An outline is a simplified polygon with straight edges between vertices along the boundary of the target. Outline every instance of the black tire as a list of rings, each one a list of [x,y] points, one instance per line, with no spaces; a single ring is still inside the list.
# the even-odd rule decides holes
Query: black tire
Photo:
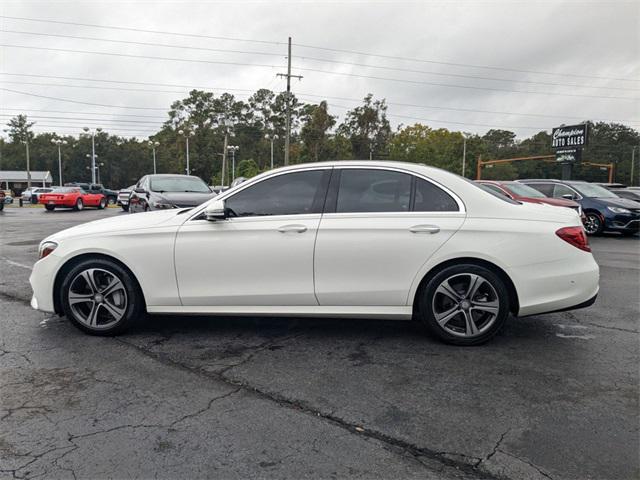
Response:
[[[126,205],[121,205],[121,207],[124,212],[128,212],[129,210],[129,206],[128,204]]]
[[[60,288],[61,302],[65,315],[75,327],[88,334],[99,336],[111,336],[119,334],[131,327],[135,322],[143,316],[145,310],[143,297],[139,285],[129,272],[116,263],[110,260],[97,258],[84,260],[73,267],[65,276]],[[114,318],[103,305],[107,302],[106,297],[96,309],[98,320],[94,327],[89,326],[83,318],[79,307],[72,308],[69,298],[69,293],[72,286],[76,288],[78,276],[87,271],[107,272],[118,279],[123,284],[124,298],[125,305],[121,308],[124,312],[122,318],[111,324],[107,321]],[[87,302],[83,307],[92,309],[97,304],[93,302],[91,308]],[[106,321],[102,325],[98,322],[102,319]],[[119,291],[117,295],[122,295]]]
[[[4,199],[0,199],[0,211],[3,211],[4,207]]]
[[[103,197],[100,201],[99,206],[98,204],[98,209],[102,209],[106,208],[107,203],[105,199]]]
[[[417,317],[429,332],[444,342],[450,344],[464,346],[482,345],[496,335],[504,325],[509,314],[509,292],[501,278],[492,271],[484,267],[472,264],[460,264],[447,267],[435,275],[422,287],[417,299],[418,303]],[[481,279],[479,286],[471,301],[465,296],[465,281],[475,277]],[[454,301],[451,296],[443,294],[439,288],[446,281],[460,297]],[[452,318],[442,326],[436,319],[436,315]],[[465,321],[469,316],[477,332],[470,334],[469,324]],[[442,308],[443,312],[436,312],[439,306],[448,300],[450,306]],[[495,314],[484,311],[487,307],[495,310]],[[497,307],[488,307],[497,301]],[[452,315],[446,314],[452,311]],[[460,312],[455,313],[456,309]]]
[[[113,205],[116,204],[117,200],[117,198],[115,197],[109,196],[107,200],[109,205]]]
[[[73,206],[74,210],[80,211],[84,209],[84,205],[82,199],[80,198],[78,198],[74,207]]]
[[[599,214],[592,212],[585,212],[586,220],[584,226],[585,232],[589,235],[601,235],[604,229],[604,224]]]
[[[56,208],[55,207],[54,205],[47,205],[49,204],[45,205],[45,209],[48,211],[52,211]]]

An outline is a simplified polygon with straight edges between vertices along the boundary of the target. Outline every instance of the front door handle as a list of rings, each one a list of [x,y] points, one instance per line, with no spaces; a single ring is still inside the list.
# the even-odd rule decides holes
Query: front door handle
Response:
[[[440,227],[435,225],[415,225],[408,230],[413,233],[423,233],[434,234],[439,232],[440,231]]]
[[[297,224],[291,224],[289,225],[284,225],[278,228],[278,231],[282,233],[286,233],[290,232],[301,233],[305,232],[307,229],[307,227],[303,225]]]

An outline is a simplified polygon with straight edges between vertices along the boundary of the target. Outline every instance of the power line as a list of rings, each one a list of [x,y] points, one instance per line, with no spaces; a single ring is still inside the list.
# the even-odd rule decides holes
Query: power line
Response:
[[[241,62],[230,62],[210,60],[192,59],[169,57],[165,57],[138,55],[119,53],[80,50],[44,47],[9,44],[0,44],[0,47],[41,50],[74,53],[78,53],[110,56],[130,58],[138,58],[168,61],[174,61],[192,63],[216,64],[223,65],[246,66],[259,67],[277,69],[282,67],[276,65],[260,64]]]
[[[85,105],[106,107],[113,108],[135,109],[142,110],[155,110],[166,111],[166,108],[154,107],[140,107],[124,106],[104,104],[87,102],[80,101],[62,98],[58,97],[54,97],[41,95],[9,89],[0,87],[0,90],[12,93],[41,98]]]
[[[124,128],[118,127],[108,127],[110,126],[105,127],[101,127],[104,131],[108,130],[119,131],[133,131],[141,133],[146,132],[146,133],[153,132],[153,130],[135,129]],[[64,128],[75,129],[80,127],[77,125],[72,125],[42,124],[38,124],[39,127],[56,128]]]
[[[486,110],[449,107],[408,103],[392,102],[387,102],[387,105],[392,106],[408,107],[428,109],[445,110],[473,113],[482,113],[502,115],[512,115],[544,118],[575,119],[583,120],[587,118],[600,121],[608,121],[626,123],[640,123],[640,120],[614,120],[595,117],[591,115],[574,116],[566,115],[557,115]],[[29,74],[0,72],[0,75],[26,77],[47,78],[121,84],[144,85],[153,86],[183,88],[213,90],[247,92],[254,92],[254,90],[246,89],[228,88],[198,85],[172,84],[149,82],[132,81],[61,76]],[[352,101],[358,103],[362,103],[362,98],[334,97],[336,96],[320,95],[301,92],[297,96],[304,97]]]
[[[635,79],[568,73],[562,73],[511,68],[495,66],[449,62],[398,56],[378,54],[374,53],[304,44],[295,43],[291,45],[304,48],[332,52],[397,60],[460,67],[523,73],[598,79],[602,80],[631,81],[636,82],[640,81]],[[243,42],[284,46],[284,42],[208,35],[145,29],[128,27],[92,24],[22,17],[14,16],[0,15],[0,18],[23,21],[66,25],[146,33],[208,39]]]
[[[53,116],[36,115],[32,115],[28,118],[35,119],[55,119],[62,120],[79,121],[77,122],[85,121],[89,122],[94,121],[109,123],[126,123],[143,124],[149,126],[156,126],[163,122],[160,120],[156,122],[145,121],[129,120],[115,120],[95,118],[67,117]],[[0,113],[0,116],[9,117],[14,117],[14,115]]]
[[[116,116],[120,117],[121,116],[139,118],[152,118],[156,119],[160,117],[148,115],[140,115],[119,113],[97,112],[80,112],[76,111],[56,110],[48,110],[25,108],[26,107],[18,108],[8,108],[0,105],[0,111],[34,112],[49,113],[75,114],[84,115],[95,115]]]
[[[640,91],[640,88],[611,87],[609,86],[598,86],[537,81],[499,78],[493,77],[485,77],[474,75],[470,75],[429,71],[394,67],[367,64],[361,63],[338,61],[309,57],[296,56],[295,58],[319,62],[343,65],[348,65],[353,66],[411,73],[434,75],[448,77],[464,78],[481,80],[529,84],[534,85],[587,88],[596,89],[618,90],[627,91]]]
[[[455,88],[525,94],[580,97],[585,98],[615,99],[624,100],[638,100],[637,98],[629,97],[602,96],[592,95],[550,92],[538,92],[518,90],[512,90],[489,87],[483,87],[441,83],[375,76],[322,70],[309,68],[297,68],[297,70],[334,75],[353,77],[420,85],[427,85],[451,88]],[[156,60],[174,61],[196,63],[219,64],[241,66],[252,66],[257,67],[280,68],[274,65],[256,64],[252,64],[237,62],[227,62],[208,60],[202,60],[138,55],[104,52],[67,49],[5,44],[0,44],[3,47],[30,49],[76,53],[103,55],[110,56],[130,58],[142,58]]]
[[[108,29],[156,34],[180,36],[195,38],[204,38],[217,40],[234,41],[252,43],[276,45],[285,45],[285,43],[275,41],[248,39],[233,37],[215,36],[199,34],[174,32],[127,27],[117,26],[111,26],[73,22],[60,21],[45,19],[40,19],[12,16],[0,15],[0,18],[25,21],[47,23],[78,26],[95,28]]]
[[[2,29],[0,32],[18,34],[39,36],[63,38],[84,40],[99,41],[112,43],[138,45],[143,46],[151,46],[167,48],[195,50],[222,53],[245,54],[276,57],[282,58],[283,55],[279,53],[252,51],[248,51],[228,49],[222,49],[203,47],[174,45],[162,43],[131,41],[108,39],[96,37],[77,36],[71,35],[56,34],[50,33],[32,32]]]
[[[94,89],[105,90],[128,91],[151,93],[164,93],[178,95],[184,94],[186,92],[182,91],[155,90],[121,87],[113,87],[94,85],[79,85],[61,84],[49,83],[27,82],[7,81],[3,80],[2,83],[7,84],[28,85],[35,86],[58,87],[79,88]]]
[[[601,96],[595,95],[549,92],[540,92],[517,90],[512,90],[489,87],[485,87],[462,85],[440,83],[405,79],[374,76],[341,72],[335,72],[309,68],[302,68],[298,67],[297,70],[351,77],[371,79],[377,80],[419,85],[427,85],[443,87],[493,91],[512,93],[528,94],[557,96],[608,99],[631,100],[639,100],[638,98],[630,97]]]
[[[303,60],[342,65],[379,69],[390,71],[396,71],[449,77],[464,78],[480,80],[530,84],[535,85],[570,87],[631,91],[638,91],[638,88],[613,87],[609,86],[598,86],[537,81],[490,77],[429,71],[387,66],[375,65],[360,63],[301,56],[295,57]],[[220,49],[159,43],[119,40],[92,37],[12,30],[0,30],[0,32],[17,34],[85,40],[124,44],[194,50],[221,53],[248,54],[281,57],[283,54],[266,52],[246,51],[227,49]]]
[[[621,78],[601,76],[579,74],[550,72],[509,68],[504,67],[470,64],[437,61],[431,60],[414,58],[379,54],[349,50],[308,45],[295,43],[294,45],[298,47],[319,50],[328,51],[336,53],[346,53],[356,55],[375,57],[396,60],[452,66],[468,68],[486,69],[493,70],[532,74],[537,74],[586,78],[605,80],[625,81],[636,82],[640,81],[637,79]]]

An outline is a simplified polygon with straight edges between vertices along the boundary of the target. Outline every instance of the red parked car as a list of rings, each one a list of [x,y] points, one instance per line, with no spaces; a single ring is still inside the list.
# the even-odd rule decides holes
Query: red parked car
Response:
[[[52,211],[57,207],[68,208],[72,208],[76,210],[81,210],[87,207],[95,207],[99,209],[104,209],[107,204],[107,198],[101,193],[88,193],[80,187],[62,187],[56,188],[51,192],[39,195],[39,203],[44,205],[47,210]]]
[[[575,209],[580,215],[584,224],[586,218],[581,207],[577,202],[568,199],[554,198],[547,197],[539,191],[527,185],[513,181],[502,181],[476,180],[476,182],[495,192],[506,196],[517,201],[532,203],[544,204]]]

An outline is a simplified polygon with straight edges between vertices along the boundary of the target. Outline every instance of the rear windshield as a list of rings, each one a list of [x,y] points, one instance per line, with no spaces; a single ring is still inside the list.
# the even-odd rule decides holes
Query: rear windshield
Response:
[[[470,180],[463,177],[460,177],[467,181],[471,184],[487,193],[488,193],[495,197],[508,203],[513,204],[520,205],[521,203],[510,198],[503,194],[497,192],[493,190],[485,185]]]
[[[56,188],[51,192],[56,193],[67,193],[78,192],[82,191],[82,189],[77,187],[59,187],[61,188]]]
[[[533,188],[523,184],[515,182],[509,182],[502,184],[506,189],[519,196],[525,197],[536,198],[545,198],[545,195],[541,192]]]
[[[157,192],[187,192],[210,193],[211,191],[206,183],[198,177],[152,177],[150,181],[150,190]]]

